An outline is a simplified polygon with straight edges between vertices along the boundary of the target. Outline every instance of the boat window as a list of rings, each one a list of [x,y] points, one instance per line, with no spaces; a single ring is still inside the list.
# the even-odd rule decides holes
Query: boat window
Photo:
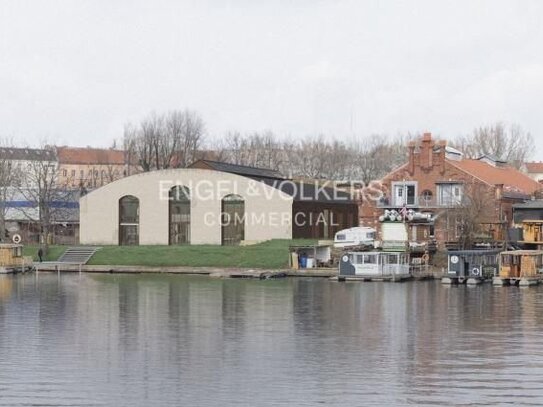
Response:
[[[346,238],[345,234],[337,234],[336,236],[336,240],[341,241],[346,239]]]
[[[386,263],[384,264],[397,264],[398,262],[399,255],[397,254],[393,254],[386,256],[385,261],[386,259]]]

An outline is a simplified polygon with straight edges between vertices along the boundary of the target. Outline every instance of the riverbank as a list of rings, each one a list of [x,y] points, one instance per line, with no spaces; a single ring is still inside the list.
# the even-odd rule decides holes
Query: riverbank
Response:
[[[261,243],[247,246],[190,245],[184,246],[104,246],[92,257],[87,266],[102,266],[113,267],[124,266],[147,267],[174,268],[182,267],[195,268],[263,269],[276,270],[288,268],[289,252],[289,246],[296,245],[314,244],[315,240],[272,240]],[[63,253],[67,246],[49,246],[49,253],[45,256],[45,261],[56,261]],[[24,253],[37,259],[38,246],[25,246]]]
[[[334,268],[326,268],[295,270],[286,268],[276,269],[240,268],[226,267],[188,267],[184,266],[168,267],[140,266],[90,265],[84,265],[80,266],[75,264],[37,263],[35,268],[39,272],[74,272],[97,273],[128,274],[172,274],[195,275],[202,275],[217,278],[253,278],[262,279],[288,277],[319,277],[326,278],[338,276],[338,270]]]

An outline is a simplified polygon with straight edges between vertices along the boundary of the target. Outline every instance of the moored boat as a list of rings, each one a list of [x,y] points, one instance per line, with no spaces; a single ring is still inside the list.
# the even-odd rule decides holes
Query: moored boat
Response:
[[[33,269],[33,263],[32,258],[27,256],[23,256],[23,245],[19,244],[0,244],[0,273],[5,274],[23,272]]]
[[[340,259],[338,280],[362,280],[379,281],[383,280],[390,281],[401,281],[411,277],[409,255],[407,252],[395,252],[374,251],[370,252],[349,252],[344,254]]]

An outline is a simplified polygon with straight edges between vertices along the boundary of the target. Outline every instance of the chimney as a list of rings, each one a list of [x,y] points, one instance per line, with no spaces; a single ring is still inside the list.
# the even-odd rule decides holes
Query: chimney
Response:
[[[408,165],[408,171],[410,175],[414,174],[415,163],[415,159],[414,155],[415,153],[416,144],[413,140],[408,143],[408,154],[409,152],[408,160],[409,158]]]
[[[434,154],[436,154],[436,158],[434,161],[437,166],[439,166],[440,172],[442,175],[445,173],[446,161],[446,153],[447,141],[443,140],[439,140],[437,144],[438,144],[439,148],[437,152]]]
[[[431,133],[424,133],[422,138],[420,156],[420,163],[421,169],[426,170],[433,168],[433,148],[435,144],[432,139]]]
[[[503,190],[504,184],[495,184],[495,196],[496,200],[501,200],[503,195]]]

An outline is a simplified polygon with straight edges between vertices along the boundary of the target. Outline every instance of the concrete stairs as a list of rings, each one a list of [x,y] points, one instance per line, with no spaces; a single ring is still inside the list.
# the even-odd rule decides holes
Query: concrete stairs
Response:
[[[101,247],[96,247],[82,246],[78,247],[74,246],[75,247],[68,247],[61,257],[56,261],[59,263],[82,264],[86,264],[95,253]]]

